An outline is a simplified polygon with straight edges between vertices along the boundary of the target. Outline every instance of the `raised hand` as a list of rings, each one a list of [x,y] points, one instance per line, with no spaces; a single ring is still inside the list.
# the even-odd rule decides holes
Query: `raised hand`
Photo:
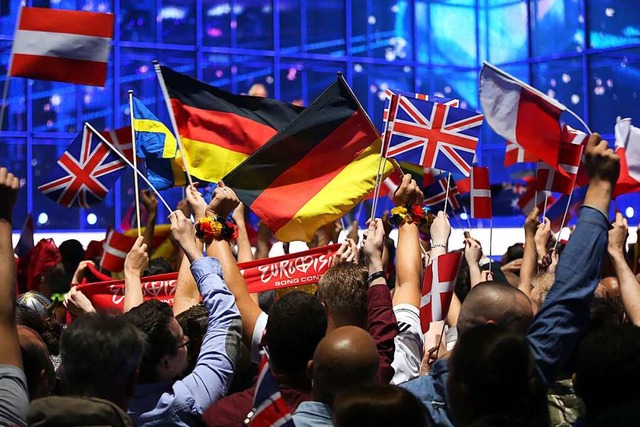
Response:
[[[180,246],[185,254],[191,262],[203,256],[202,253],[198,248],[195,241],[195,229],[193,224],[190,219],[186,218],[181,210],[176,210],[169,215],[169,219],[171,223],[171,231],[172,237]]]
[[[367,266],[370,273],[383,270],[382,256],[384,248],[385,236],[384,226],[381,219],[376,218],[370,221],[369,220],[368,228],[362,249],[366,257]]]
[[[206,213],[207,205],[204,199],[196,187],[196,184],[187,187],[185,193],[185,199],[191,210],[193,214],[196,221],[203,217]]]
[[[145,189],[140,192],[140,198],[142,203],[145,207],[149,215],[156,215],[157,211],[158,201],[155,194],[149,189]]]
[[[144,237],[140,235],[135,242],[132,248],[127,255],[125,261],[124,268],[127,273],[140,277],[148,265],[149,261],[149,256],[147,252],[147,244],[144,243]]]
[[[230,188],[225,186],[221,180],[214,191],[213,196],[206,209],[206,215],[216,215],[225,218],[239,205],[240,201],[234,191]]]
[[[481,246],[478,241],[472,238],[468,237],[469,238],[465,238],[464,244],[465,248],[464,250],[465,258],[469,266],[473,265],[477,265],[482,256],[482,250]]]
[[[72,279],[71,284],[74,285],[79,284],[83,277],[84,277],[85,271],[88,265],[93,265],[95,266],[94,262],[89,260],[84,260],[79,263],[77,268]]]
[[[430,233],[433,245],[444,245],[445,249],[446,249],[451,231],[451,227],[449,221],[449,219],[446,213],[442,211],[440,211],[431,224]]]
[[[609,183],[614,186],[618,178],[620,170],[620,161],[619,156],[615,154],[613,150],[609,148],[606,140],[603,140],[599,134],[595,133],[590,136],[586,146],[585,159],[585,167],[591,181],[604,181]]]
[[[423,194],[416,182],[410,174],[404,174],[402,183],[396,190],[393,198],[395,206],[405,206],[417,204],[422,205],[424,200]]]
[[[546,247],[550,237],[551,237],[551,223],[549,219],[545,217],[542,223],[538,225],[534,238],[535,243],[539,259],[543,257],[546,253]]]
[[[67,294],[65,295],[63,305],[72,315],[79,316],[83,314],[88,313],[96,312],[95,308],[91,302],[81,291],[77,289],[77,286],[73,286]]]
[[[6,168],[2,167],[0,170],[0,200],[2,201],[0,204],[0,220],[5,220],[8,222],[12,222],[12,212],[17,198],[19,187],[19,179],[9,172]]]
[[[608,234],[609,238],[608,243],[608,253],[612,256],[624,256],[624,250],[628,235],[628,225],[627,220],[620,212],[616,212],[616,217]]]
[[[528,215],[525,221],[524,225],[525,235],[529,237],[534,237],[540,223],[539,218],[539,208],[535,207]]]
[[[345,262],[358,263],[358,249],[355,241],[351,239],[346,239],[341,245],[333,259],[332,264],[333,265],[339,264]]]

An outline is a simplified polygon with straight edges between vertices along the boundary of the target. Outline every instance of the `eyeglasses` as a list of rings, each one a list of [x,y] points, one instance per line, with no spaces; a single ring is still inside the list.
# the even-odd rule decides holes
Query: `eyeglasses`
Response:
[[[187,338],[184,342],[176,347],[176,350],[181,348],[184,347],[189,346],[191,344],[191,340]]]

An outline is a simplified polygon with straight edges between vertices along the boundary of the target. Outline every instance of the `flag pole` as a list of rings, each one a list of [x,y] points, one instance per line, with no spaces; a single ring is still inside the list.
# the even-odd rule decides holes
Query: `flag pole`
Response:
[[[385,133],[382,137],[380,155],[376,177],[376,183],[374,189],[374,194],[372,203],[372,207],[370,219],[374,219],[377,206],[377,200],[379,196],[379,189],[382,182],[382,177],[384,169],[386,166],[386,157],[384,167],[382,161],[384,151],[386,134],[386,122],[385,124]],[[375,129],[377,134],[378,133],[377,129],[363,107],[341,72],[338,72],[338,79],[341,80],[349,91],[351,95],[358,105],[359,108],[367,120],[372,129]]]
[[[469,228],[469,232],[473,231],[472,230],[472,227],[470,221],[470,217],[467,210],[466,211],[466,206],[463,205],[465,204],[462,204],[463,210],[465,214],[467,219],[467,223]]]
[[[189,164],[188,159],[186,156],[186,151],[184,148],[178,128],[174,113],[172,108],[170,99],[166,85],[163,78],[159,62],[154,59],[153,64],[163,95],[170,118],[172,126],[180,152],[187,177],[190,186],[193,186],[192,178],[189,169]]]
[[[10,75],[14,56],[13,47],[12,47],[5,79],[2,96],[2,102],[0,106],[0,132],[2,129],[3,123],[6,106],[6,100],[8,95],[9,83]],[[21,16],[24,5],[21,5],[18,14],[14,31],[14,38],[20,23]]]
[[[545,197],[544,205],[543,210],[543,220],[546,216],[547,208],[547,205],[549,197]],[[534,207],[538,205],[534,204]]]
[[[560,235],[564,227],[569,208],[570,206],[572,195],[574,191],[575,186],[573,186],[568,198],[567,204],[564,212],[562,221],[560,229],[558,233],[558,237],[555,242],[554,246],[554,250],[556,250],[558,243],[560,239]]]
[[[489,271],[492,272],[492,245],[493,225],[493,219],[491,216],[490,221],[490,227],[489,246]]]
[[[592,133],[592,132],[589,127],[583,120],[582,118],[581,118],[575,113],[569,109],[566,110],[566,111],[577,119],[584,127],[587,131],[590,136]]]
[[[138,171],[137,164],[137,157],[136,140],[134,119],[133,104],[133,91],[129,89],[128,93],[130,112],[130,117],[132,140],[132,142],[134,177],[135,207],[136,207],[137,233],[139,238],[141,235],[141,217],[140,213],[139,190],[138,174],[134,171]]]
[[[116,148],[103,136],[89,123],[85,121],[85,125],[97,136],[113,151],[129,166],[135,170],[136,172],[150,188],[153,191],[169,212],[173,212],[173,211],[165,200],[158,191],[139,170],[135,168],[131,162]]]
[[[447,180],[447,183],[445,196],[444,213],[446,214],[447,211],[448,197],[449,192],[450,184],[451,173],[449,172]]]

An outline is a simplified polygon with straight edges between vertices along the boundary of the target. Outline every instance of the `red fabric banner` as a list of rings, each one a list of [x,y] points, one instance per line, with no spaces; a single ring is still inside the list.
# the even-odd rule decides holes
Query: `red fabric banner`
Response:
[[[340,245],[335,244],[292,254],[242,263],[238,266],[245,279],[249,292],[252,293],[317,283],[320,278],[330,267],[332,260]],[[89,266],[91,274],[105,281],[81,284],[78,287],[87,297],[98,310],[122,310],[124,301],[124,280],[114,280],[97,271],[93,266]],[[175,292],[178,272],[142,277],[143,295],[145,300],[152,299],[159,299],[172,305]]]

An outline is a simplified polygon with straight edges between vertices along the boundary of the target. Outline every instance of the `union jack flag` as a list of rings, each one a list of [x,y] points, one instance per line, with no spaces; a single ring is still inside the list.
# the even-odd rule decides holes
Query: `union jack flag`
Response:
[[[270,370],[267,356],[263,355],[253,402],[253,409],[250,415],[249,427],[295,427],[290,410],[280,392],[277,383]]]
[[[47,182],[37,187],[41,192],[54,201],[69,208],[73,206],[86,208],[101,202],[127,165],[105,144],[85,126],[83,132],[77,136],[50,171]]]
[[[447,206],[447,211],[458,211],[462,206],[459,199],[459,193],[453,181],[449,181],[449,190],[447,196],[447,179],[444,174],[442,174],[435,178],[435,182],[431,184],[424,189],[424,204],[435,211],[439,211],[444,210],[444,205],[445,199],[448,199]]]
[[[408,98],[403,96],[392,96],[390,112],[385,135],[385,157],[422,165],[426,167],[461,173],[465,176],[469,176],[477,145],[484,116],[471,111],[433,102]],[[393,101],[397,97],[397,102]]]
[[[459,100],[455,99],[435,96],[428,96],[430,95],[420,93],[403,91],[394,89],[385,89],[385,107],[383,111],[383,120],[387,120],[389,112],[391,97],[394,95],[401,95],[410,98],[431,101],[437,103],[446,104],[455,107],[459,107]]]

